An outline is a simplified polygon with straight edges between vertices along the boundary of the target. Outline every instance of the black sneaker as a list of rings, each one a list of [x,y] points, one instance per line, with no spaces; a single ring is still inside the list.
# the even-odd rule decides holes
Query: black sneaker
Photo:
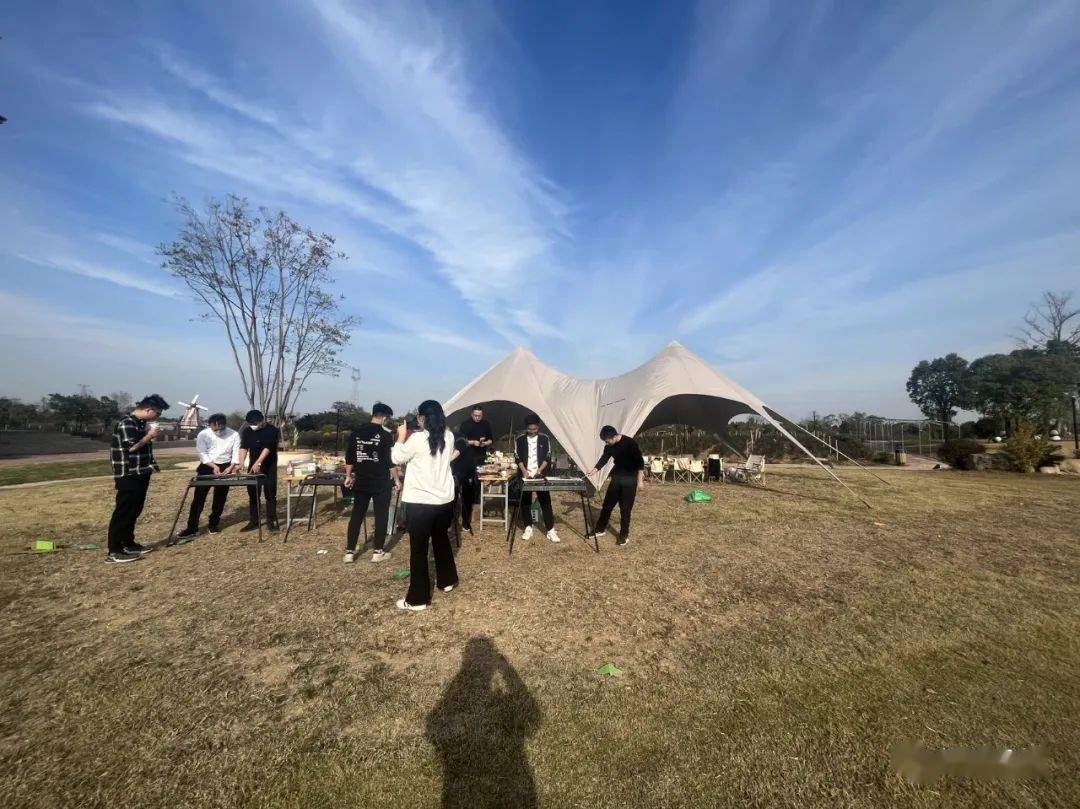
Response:
[[[213,535],[214,534],[219,534],[222,530],[220,526],[212,524],[208,526],[208,533]]]
[[[142,544],[136,542],[124,548],[125,553],[134,554],[145,554],[154,550],[154,548],[142,545]]]
[[[186,529],[177,535],[176,539],[191,539],[195,538],[198,534],[198,528],[194,529]]]
[[[267,523],[267,529],[272,532],[279,532],[279,525],[276,521]]]
[[[117,552],[109,553],[106,558],[106,563],[113,564],[138,561],[141,557],[139,553]]]
[[[628,536],[621,536],[616,540],[616,545],[622,547],[627,546],[631,538]]]
[[[258,530],[259,525],[254,522],[250,522],[239,529],[242,532],[248,532]]]
[[[586,539],[590,541],[598,540],[604,537],[607,533],[606,529],[602,530],[593,529],[594,530],[586,534]]]

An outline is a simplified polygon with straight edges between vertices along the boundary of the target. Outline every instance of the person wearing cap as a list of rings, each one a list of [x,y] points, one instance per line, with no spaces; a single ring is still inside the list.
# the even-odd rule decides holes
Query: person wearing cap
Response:
[[[244,531],[257,530],[259,523],[259,502],[261,490],[266,502],[266,523],[270,530],[278,530],[276,503],[278,448],[281,436],[279,429],[266,421],[264,414],[258,410],[250,410],[245,417],[246,426],[240,431],[240,468],[246,468],[250,473],[265,475],[259,486],[249,486],[249,523],[239,530]]]
[[[515,444],[516,460],[523,479],[543,478],[551,465],[551,441],[549,436],[540,432],[540,419],[536,414],[530,414],[526,419],[526,433],[517,437]],[[554,517],[550,492],[542,491],[535,493],[542,512],[547,538],[555,544],[561,541],[554,527]],[[530,540],[533,535],[532,516],[531,511],[533,492],[522,490],[520,508],[525,526],[523,540]]]
[[[607,425],[600,430],[600,438],[606,445],[603,454],[593,469],[587,473],[589,478],[595,478],[597,474],[610,460],[613,464],[609,479],[608,488],[597,523],[588,538],[593,539],[605,533],[614,507],[618,502],[620,514],[620,533],[616,544],[622,548],[629,543],[631,515],[637,492],[645,488],[643,456],[637,443],[631,437],[619,434],[613,426]]]
[[[208,426],[196,436],[196,450],[200,460],[195,473],[200,476],[228,475],[240,469],[240,437],[238,432],[228,427],[226,417],[222,412],[210,415],[207,421]],[[189,539],[197,536],[199,522],[209,491],[208,487],[195,487],[186,529],[177,536],[181,539]],[[228,486],[214,486],[212,503],[208,526],[209,534],[217,534],[220,530],[220,521],[223,514],[229,491]]]
[[[111,459],[116,494],[114,507],[108,528],[108,540],[107,563],[122,563],[135,561],[152,549],[135,541],[135,527],[144,507],[152,474],[160,470],[153,453],[152,443],[159,434],[155,422],[170,405],[158,394],[150,394],[139,401],[131,412],[117,422],[112,436]]]

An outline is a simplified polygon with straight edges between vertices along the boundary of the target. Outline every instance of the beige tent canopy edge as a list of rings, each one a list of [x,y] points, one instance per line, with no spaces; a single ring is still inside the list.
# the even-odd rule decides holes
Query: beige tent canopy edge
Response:
[[[528,350],[520,347],[475,378],[443,405],[451,427],[466,421],[473,406],[482,404],[497,433],[505,432],[512,425],[520,425],[525,414],[533,411],[581,469],[590,469],[603,452],[599,429],[609,423],[628,436],[661,424],[686,424],[705,429],[726,439],[728,421],[739,415],[758,415],[768,422],[856,498],[870,506],[784,427],[759,398],[724,375],[674,340],[661,352],[641,366],[619,376],[597,380],[578,379],[547,366]],[[602,470],[597,482],[600,486],[608,473],[608,469]]]

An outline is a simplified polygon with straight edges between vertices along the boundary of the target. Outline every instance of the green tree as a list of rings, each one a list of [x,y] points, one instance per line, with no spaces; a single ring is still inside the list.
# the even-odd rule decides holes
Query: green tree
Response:
[[[1080,376],[1080,349],[1064,341],[1053,340],[1043,349],[1021,349],[1005,354],[994,354],[979,358],[971,363],[967,399],[969,406],[985,415],[1001,419],[1011,431],[1023,421],[1044,426],[1062,415],[1068,390]]]
[[[956,413],[956,408],[964,406],[967,396],[968,374],[968,361],[954,353],[930,361],[922,360],[912,371],[906,386],[910,398],[927,418],[933,419],[950,424]]]

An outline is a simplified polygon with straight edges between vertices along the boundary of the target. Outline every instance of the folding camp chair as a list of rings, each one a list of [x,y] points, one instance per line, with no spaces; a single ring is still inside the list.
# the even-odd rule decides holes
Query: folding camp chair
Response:
[[[686,457],[678,457],[673,460],[673,478],[674,482],[691,482],[690,465],[690,458]]]
[[[695,458],[690,461],[689,470],[690,480],[704,482],[706,477],[704,464],[701,460]]]
[[[764,485],[765,467],[765,457],[762,455],[750,455],[744,464],[735,465],[731,469],[729,474],[736,480],[740,482],[752,482]]]
[[[666,473],[666,466],[662,458],[653,458],[649,466],[651,479],[656,480],[662,483],[665,481]]]

